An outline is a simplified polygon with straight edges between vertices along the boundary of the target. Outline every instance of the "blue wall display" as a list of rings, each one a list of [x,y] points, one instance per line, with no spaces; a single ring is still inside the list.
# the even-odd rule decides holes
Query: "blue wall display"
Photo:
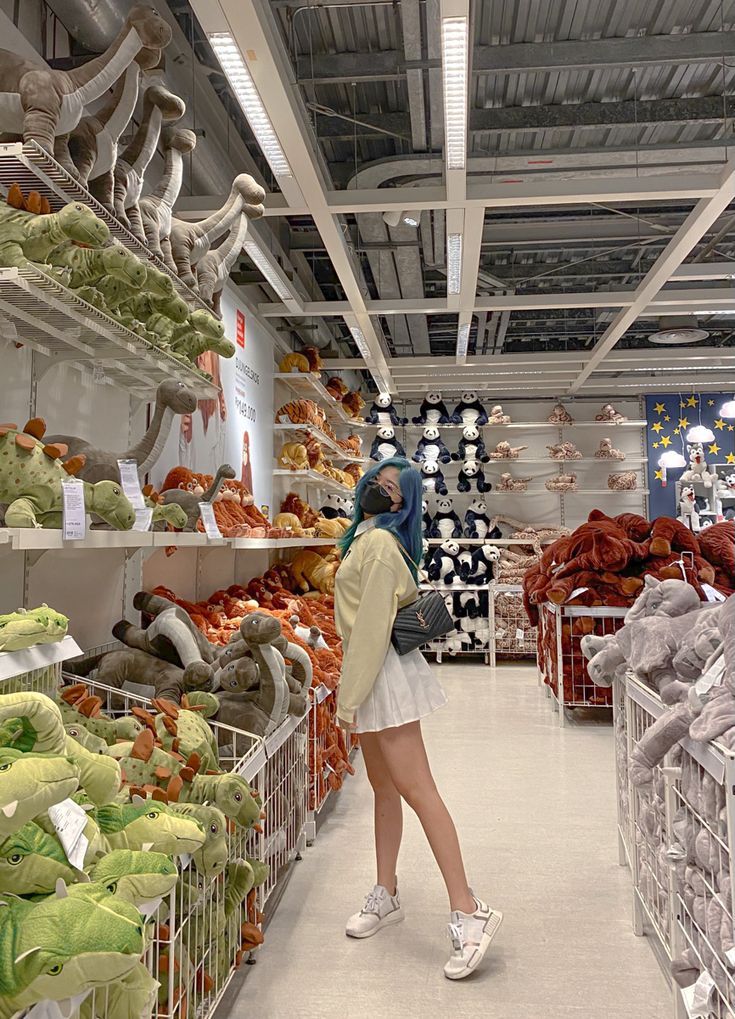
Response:
[[[675,483],[686,468],[668,469],[664,487],[663,471],[658,465],[659,458],[667,449],[680,451],[687,460],[686,432],[695,425],[700,423],[711,429],[715,436],[714,442],[704,443],[704,452],[711,470],[718,464],[735,464],[735,421],[724,419],[718,413],[724,402],[732,399],[732,394],[710,393],[686,393],[680,394],[657,394],[646,397],[646,431],[648,464],[649,510],[651,520],[661,516],[677,516],[678,510],[675,501]]]

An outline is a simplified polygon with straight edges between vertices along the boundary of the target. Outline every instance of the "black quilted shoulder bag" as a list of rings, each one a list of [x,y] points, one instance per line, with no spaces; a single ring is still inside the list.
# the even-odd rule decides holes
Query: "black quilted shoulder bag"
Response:
[[[456,628],[455,622],[447,609],[442,595],[437,589],[426,592],[422,592],[415,601],[399,609],[396,615],[392,630],[391,641],[398,655],[403,656],[431,641],[446,635]],[[394,534],[397,543],[403,554],[418,570],[421,566],[414,562],[401,542]]]

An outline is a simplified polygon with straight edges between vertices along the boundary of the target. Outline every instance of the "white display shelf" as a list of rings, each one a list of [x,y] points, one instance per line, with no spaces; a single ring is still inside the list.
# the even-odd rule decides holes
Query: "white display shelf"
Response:
[[[179,547],[215,547],[227,545],[228,541],[225,537],[217,538],[209,538],[204,532],[194,531],[175,532],[169,531],[152,532],[153,547],[157,548],[174,546]]]
[[[491,428],[504,430],[513,429],[523,429],[529,431],[546,430],[567,430],[577,428],[587,428],[591,427],[616,429],[627,428],[642,428],[647,426],[647,420],[630,420],[616,425],[612,422],[590,421],[579,421],[572,424],[558,424],[547,422],[513,422],[506,424],[487,424],[479,426],[480,429]],[[437,426],[441,430],[461,430],[465,427],[460,424],[446,424]],[[414,425],[409,422],[407,425],[393,426],[397,429],[404,428],[414,430],[423,430],[424,425]],[[362,427],[369,429],[383,427],[382,425],[374,425],[363,422]]]
[[[134,549],[150,547],[154,544],[154,533],[129,530],[125,531],[113,530],[88,530],[85,538],[78,540],[65,540],[60,529],[32,528],[0,528],[0,547],[8,544],[13,551],[27,551],[61,549],[87,550],[92,549]]]
[[[335,539],[320,537],[297,537],[270,539],[254,539],[245,537],[243,538],[228,538],[227,542],[236,550],[267,550],[290,549],[331,546],[335,545]]]
[[[111,236],[143,261],[151,264],[171,278],[177,291],[191,306],[212,310],[188,286],[128,230],[116,217],[112,215],[75,179],[56,161],[54,157],[35,142],[13,142],[0,145],[0,189],[6,194],[14,183],[19,184],[24,193],[34,189],[47,199],[53,212],[72,202],[83,202],[108,226]]]
[[[446,540],[454,540],[463,545],[476,545],[481,546],[487,544],[495,545],[501,547],[508,547],[516,545],[533,545],[532,539],[497,538],[474,538],[462,537],[454,539],[434,538],[426,539],[429,545],[439,545]],[[557,538],[541,539],[540,544],[550,544],[557,540]]]
[[[30,648],[9,652],[0,651],[0,681],[6,681],[16,676],[75,658],[83,653],[73,638],[67,634],[62,640],[52,643],[36,645]]]
[[[583,489],[569,490],[564,492],[552,491],[544,488],[542,489],[531,489],[524,491],[502,491],[493,489],[489,492],[483,494],[487,497],[504,496],[528,496],[551,495],[562,496],[577,495],[588,496],[613,495],[620,496],[649,495],[649,490],[645,488],[640,488],[625,490],[619,490],[601,489],[597,490],[589,489]]]
[[[273,471],[273,477],[286,477],[290,479],[295,483],[306,483],[320,486],[322,489],[332,491],[350,496],[354,496],[354,490],[316,471],[310,470],[291,470],[284,468],[275,468]]]
[[[299,396],[306,399],[319,400],[329,420],[333,423],[357,427],[363,427],[362,419],[354,419],[345,411],[340,402],[334,399],[324,386],[318,376],[305,373],[294,372],[288,373],[279,372],[274,374],[274,382],[281,382]]]
[[[510,464],[543,464],[551,466],[557,465],[592,464],[607,466],[609,470],[620,470],[631,464],[645,464],[649,461],[647,457],[626,456],[626,460],[615,460],[592,458],[573,458],[560,460],[547,457],[533,458],[495,459],[482,463],[483,470],[493,466],[500,466]],[[452,462],[460,465],[461,461],[452,461]],[[441,467],[451,466],[446,464]]]
[[[276,423],[273,430],[277,433],[291,433],[300,434],[312,437],[316,439],[321,443],[323,447],[336,457],[349,458],[337,443],[318,428],[309,424]]]
[[[199,397],[217,396],[218,388],[194,369],[140,337],[85,301],[37,268],[29,266],[22,268],[0,268],[0,330],[5,338],[26,344],[48,357],[70,362],[91,373],[97,368],[102,369],[107,381],[140,397],[147,397],[164,380],[175,378],[195,390]]]

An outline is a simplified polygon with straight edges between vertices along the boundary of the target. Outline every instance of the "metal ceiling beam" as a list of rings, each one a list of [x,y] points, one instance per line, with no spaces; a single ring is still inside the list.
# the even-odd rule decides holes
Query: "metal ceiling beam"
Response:
[[[645,100],[574,103],[543,106],[514,106],[469,110],[469,133],[502,134],[512,131],[534,132],[557,128],[581,129],[586,128],[600,129],[674,123],[723,124],[732,113],[731,97],[706,96],[700,97]],[[370,113],[359,114],[358,122],[322,113],[315,114],[315,132],[322,141],[353,140],[355,133],[359,138],[382,137],[387,133],[401,137],[411,138],[410,114],[401,112]]]
[[[630,38],[608,38],[595,40],[525,43],[495,46],[478,46],[474,48],[473,73],[505,75],[522,72],[593,70],[603,67],[637,68],[648,65],[713,63],[735,53],[732,33],[711,32],[673,35],[649,35]],[[410,70],[437,66],[435,60],[416,60],[396,50],[369,53],[317,54],[312,57],[299,57],[297,64],[297,77],[302,83],[323,84],[351,83],[355,81],[400,80]],[[275,0],[274,6],[286,5],[292,0]],[[293,6],[301,6],[304,0],[293,0]]]
[[[724,211],[735,196],[735,160],[730,160],[721,176],[718,191],[713,197],[700,200],[673,237],[635,292],[633,303],[616,315],[593,350],[584,368],[572,383],[570,392],[578,391],[598,365],[645,308],[651,304],[664,286],[704,234]]]

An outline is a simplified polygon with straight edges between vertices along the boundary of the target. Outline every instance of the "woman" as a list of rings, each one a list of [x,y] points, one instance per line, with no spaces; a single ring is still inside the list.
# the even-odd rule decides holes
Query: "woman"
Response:
[[[335,619],[345,650],[336,712],[343,727],[359,734],[368,777],[374,792],[377,881],[362,910],[348,920],[346,934],[356,938],[366,938],[403,919],[395,874],[402,833],[402,798],[417,813],[445,882],[449,896],[451,956],[443,971],[449,979],[463,979],[477,968],[502,921],[502,914],[475,897],[469,889],[454,823],[434,784],[422,737],[420,719],[447,702],[443,691],[419,650],[399,657],[390,642],[396,611],[417,599],[418,564],[422,553],[422,485],[420,476],[404,458],[392,458],[372,466],[357,484],[354,520],[341,542],[343,559],[335,580]]]

